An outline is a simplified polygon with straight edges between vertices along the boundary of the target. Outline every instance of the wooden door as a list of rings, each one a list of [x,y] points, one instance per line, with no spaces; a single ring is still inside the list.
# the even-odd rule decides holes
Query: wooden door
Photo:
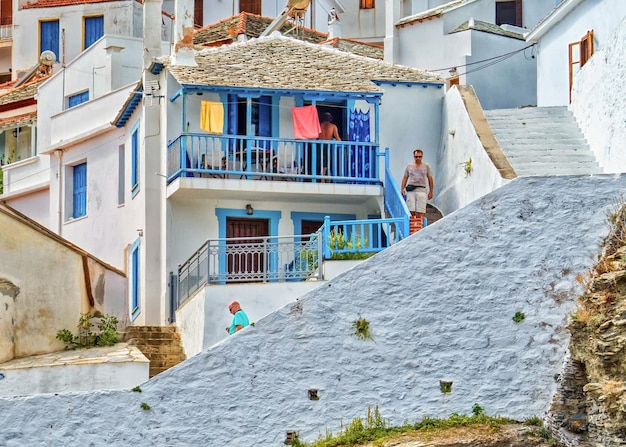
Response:
[[[234,281],[246,282],[257,281],[261,281],[265,277],[266,257],[262,238],[269,235],[269,221],[265,219],[243,218],[227,218],[226,225],[226,238],[247,238],[242,240],[228,242],[227,253],[227,258],[228,278]]]

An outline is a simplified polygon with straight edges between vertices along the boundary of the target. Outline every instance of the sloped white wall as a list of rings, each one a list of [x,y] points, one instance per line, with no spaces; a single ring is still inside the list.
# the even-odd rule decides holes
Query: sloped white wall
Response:
[[[626,172],[626,153],[623,148],[626,140],[626,89],[624,83],[624,68],[626,64],[626,19],[620,25],[610,41],[590,59],[576,77],[572,94],[572,101],[571,108],[591,148],[605,172]]]
[[[368,405],[378,405],[383,416],[395,424],[428,416],[448,416],[451,412],[468,413],[477,402],[489,413],[522,420],[545,412],[556,389],[555,377],[560,371],[569,339],[565,326],[581,289],[574,276],[586,271],[596,260],[600,242],[607,232],[606,212],[614,204],[614,197],[626,188],[626,176],[520,177],[374,257],[233,336],[141,385],[142,392],[105,392],[37,396],[26,399],[0,399],[0,436],[8,446],[69,444],[164,445],[281,445],[288,430],[297,430],[304,440],[311,440],[327,429],[337,431],[341,423],[364,415]],[[369,321],[372,339],[361,340],[354,336],[353,322],[361,316]],[[440,391],[440,380],[453,381],[452,392],[445,395]],[[307,390],[317,388],[320,400],[308,401]],[[511,320],[517,311],[526,313],[521,324]],[[152,409],[141,410],[142,401]]]

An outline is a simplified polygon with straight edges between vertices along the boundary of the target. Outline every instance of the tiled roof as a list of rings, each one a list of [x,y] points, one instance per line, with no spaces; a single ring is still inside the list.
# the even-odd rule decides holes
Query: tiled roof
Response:
[[[327,41],[322,42],[322,44],[328,44],[337,49],[358,55],[382,60],[384,57],[384,47],[382,46],[345,38],[334,38]]]
[[[523,34],[510,31],[506,30],[501,27],[497,25],[482,21],[470,19],[462,24],[454,30],[449,33],[457,33],[455,32],[465,31],[470,29],[513,38],[521,40],[525,40],[524,36]]]
[[[308,43],[274,34],[272,36],[199,51],[196,56],[197,67],[176,66],[170,64],[170,56],[160,57],[156,61],[166,66],[179,83],[230,87],[349,92],[381,92],[382,90],[372,80],[440,84],[444,82],[440,76],[426,71],[387,63],[370,58],[355,55],[324,46]]]
[[[0,95],[0,106],[24,100],[33,98],[37,93],[39,85],[49,77],[50,76],[41,77],[1,94]]]
[[[193,38],[194,45],[201,45],[210,46],[217,42],[224,42],[229,43],[236,40],[238,35],[243,34],[249,39],[259,37],[264,30],[272,23],[274,19],[244,12],[203,28],[195,32]],[[327,40],[327,34],[311,29],[302,27],[295,30],[293,23],[288,21],[278,31],[285,35],[295,37],[307,41],[317,43]]]
[[[116,1],[120,0],[37,0],[35,1],[29,1],[21,7],[22,9],[37,8],[42,8],[64,6],[79,5],[83,4],[102,3]]]
[[[445,4],[404,18],[397,22],[395,26],[402,26],[416,22],[419,22],[439,17],[450,10],[454,9],[465,4],[471,3],[477,0],[454,0],[450,2]]]
[[[10,126],[35,121],[37,116],[37,112],[32,112],[9,117],[0,118],[0,127]]]

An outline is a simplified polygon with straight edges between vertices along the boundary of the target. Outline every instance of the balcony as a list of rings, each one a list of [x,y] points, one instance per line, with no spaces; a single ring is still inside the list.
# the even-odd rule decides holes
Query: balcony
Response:
[[[341,184],[382,185],[378,161],[378,144],[361,142],[310,140],[251,136],[185,133],[169,143],[167,154],[167,179],[169,184],[178,178],[198,177],[206,178],[260,180],[274,180]]]

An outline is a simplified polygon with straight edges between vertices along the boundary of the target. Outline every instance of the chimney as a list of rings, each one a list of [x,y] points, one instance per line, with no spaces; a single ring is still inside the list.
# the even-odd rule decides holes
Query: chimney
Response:
[[[400,2],[396,0],[385,0],[385,33],[386,33],[384,41],[384,61],[390,63],[396,63],[397,56],[399,51],[398,47],[399,43],[397,36],[397,31],[395,24],[400,20],[401,16]]]
[[[144,0],[143,5],[143,43],[144,47],[143,58],[143,67],[144,69],[149,67],[154,57],[161,56],[161,26],[162,20],[161,16],[162,6],[162,0]]]
[[[172,58],[173,65],[197,66],[193,49],[194,17],[194,0],[175,0],[174,29],[174,42]]]
[[[328,39],[340,38],[342,35],[341,22],[335,8],[332,8],[328,16]]]

